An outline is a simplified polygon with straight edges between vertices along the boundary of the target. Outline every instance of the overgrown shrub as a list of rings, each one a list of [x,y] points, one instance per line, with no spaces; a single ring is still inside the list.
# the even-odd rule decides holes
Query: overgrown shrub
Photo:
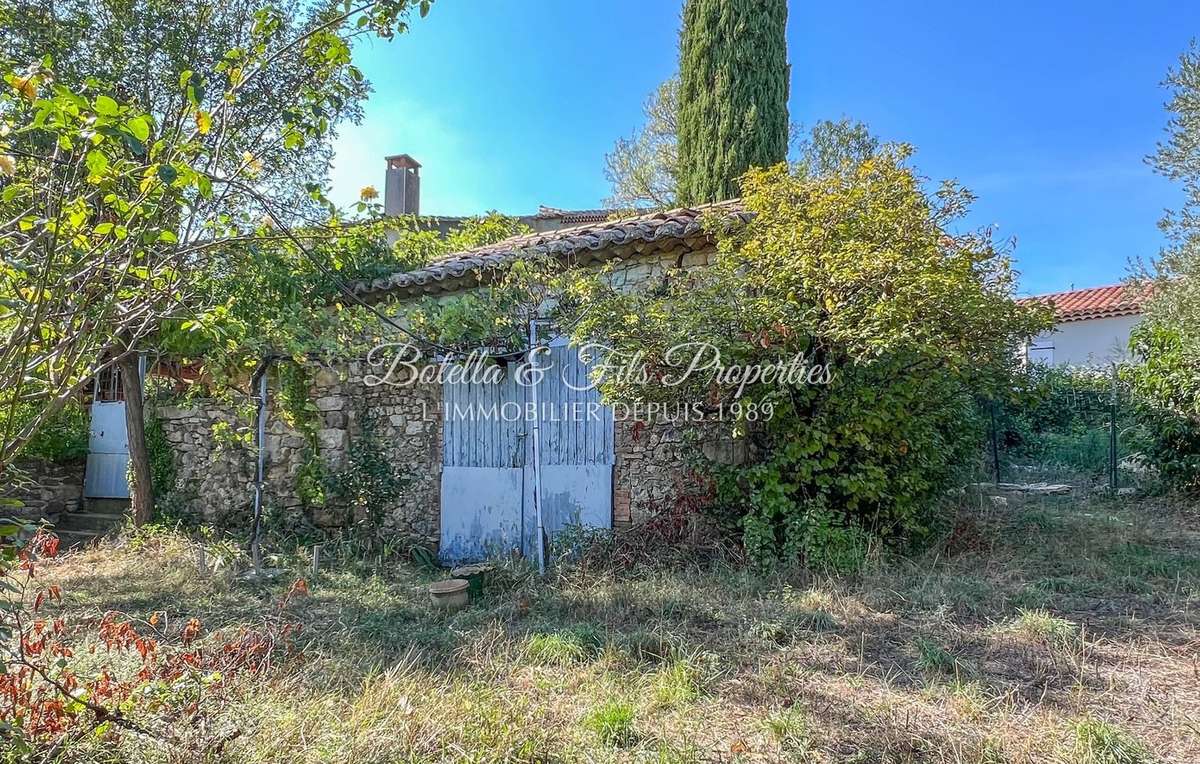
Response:
[[[644,378],[611,377],[601,381],[605,396],[620,401],[698,402],[708,414],[723,413],[731,434],[751,438],[761,459],[756,465],[722,469],[717,510],[738,523],[748,552],[758,564],[799,561],[843,570],[860,564],[871,533],[911,539],[928,533],[939,497],[964,463],[971,462],[982,433],[971,393],[1007,385],[1015,344],[1047,325],[1046,312],[1017,305],[1011,298],[1014,282],[1008,259],[994,248],[986,235],[951,234],[950,227],[966,210],[972,196],[949,182],[931,194],[907,162],[911,150],[893,145],[864,160],[848,160],[817,175],[783,167],[751,172],[743,180],[743,203],[752,215],[731,226],[728,215],[708,221],[720,241],[716,261],[705,269],[670,271],[657,288],[628,293],[602,277],[581,282],[571,293],[583,313],[574,333],[578,341],[598,340],[615,350],[617,363],[639,359],[648,372]],[[677,347],[701,342],[719,354],[719,363],[682,381]],[[795,363],[814,373],[799,378],[734,380],[718,375],[719,369],[777,367]]]
[[[981,402],[983,416],[989,416],[994,405],[1002,459],[1006,462],[1083,474],[1099,475],[1109,467],[1110,439],[1114,401],[1112,368],[1063,367],[1032,364],[1017,376],[1011,394],[1005,399]],[[1134,415],[1129,387],[1121,381],[1116,390],[1116,410],[1118,433],[1118,459],[1142,452],[1146,445],[1145,428]]]
[[[21,455],[45,459],[59,464],[75,462],[86,458],[89,446],[90,416],[86,406],[76,400],[72,400],[59,412],[42,425],[21,451]],[[13,427],[19,427],[26,421],[33,418],[37,412],[34,404],[23,404],[16,407],[16,421]]]
[[[1135,413],[1145,434],[1144,448],[1146,460],[1158,470],[1162,479],[1168,486],[1192,494],[1200,492],[1200,377],[1198,359],[1194,358],[1179,332],[1157,321],[1153,317],[1135,329],[1132,338],[1133,350],[1141,363],[1124,369],[1124,375],[1134,393]]]

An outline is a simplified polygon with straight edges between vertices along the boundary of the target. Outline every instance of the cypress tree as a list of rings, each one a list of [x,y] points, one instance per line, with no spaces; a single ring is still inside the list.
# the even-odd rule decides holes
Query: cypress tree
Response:
[[[752,166],[770,166],[786,159],[788,132],[788,70],[785,33],[787,12],[787,0],[686,0],[680,40],[680,79],[678,123],[678,191],[681,204],[699,204],[738,196],[736,179]]]

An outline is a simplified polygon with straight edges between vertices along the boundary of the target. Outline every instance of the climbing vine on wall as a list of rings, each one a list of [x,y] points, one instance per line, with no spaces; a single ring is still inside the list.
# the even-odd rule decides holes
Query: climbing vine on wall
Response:
[[[163,423],[157,416],[150,414],[145,421],[146,443],[150,465],[152,487],[156,496],[164,497],[170,494],[176,487],[176,469],[170,443],[167,439]]]
[[[147,454],[150,465],[151,483],[155,495],[170,504],[170,498],[176,487],[176,469],[170,443],[167,439],[162,421],[152,411],[148,411],[144,423]],[[131,465],[127,465],[126,476],[128,484],[133,487],[137,479]]]
[[[380,539],[388,511],[399,497],[402,490],[411,482],[410,478],[392,463],[385,452],[378,428],[378,415],[368,410],[361,410],[356,414],[361,429],[350,445],[346,467],[332,475],[327,483],[331,494],[348,505],[354,513],[354,529],[369,542]]]
[[[331,471],[320,457],[318,439],[319,411],[311,397],[312,378],[310,369],[303,364],[289,361],[276,365],[277,383],[275,397],[279,411],[285,422],[302,436],[307,443],[302,463],[295,476],[297,494],[307,507],[339,506],[350,511],[354,528],[369,538],[378,538],[387,511],[399,497],[402,490],[410,481],[388,458],[379,432],[378,415],[362,408],[354,414],[360,430],[349,446],[345,468]]]
[[[297,494],[307,507],[324,507],[329,499],[327,490],[328,476],[319,456],[317,432],[319,411],[310,396],[312,381],[310,372],[303,364],[285,360],[276,365],[277,385],[275,396],[280,414],[288,425],[299,433],[307,441],[302,463],[295,476]]]

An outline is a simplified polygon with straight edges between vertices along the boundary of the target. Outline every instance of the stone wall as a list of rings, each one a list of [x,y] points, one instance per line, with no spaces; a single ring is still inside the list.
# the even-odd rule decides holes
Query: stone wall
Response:
[[[335,369],[321,369],[314,372],[310,398],[315,404],[317,455],[327,476],[346,468],[351,446],[361,434],[363,416],[374,415],[375,433],[388,458],[408,481],[392,507],[385,512],[384,527],[403,536],[431,542],[437,541],[441,461],[440,388],[433,386],[366,386],[358,362]],[[256,469],[252,415],[216,401],[195,401],[186,406],[155,406],[152,412],[161,422],[176,465],[176,486],[169,500],[179,509],[215,524],[245,524],[252,512]],[[312,452],[307,436],[287,424],[277,405],[269,407],[265,443],[265,504],[273,513],[328,529],[343,526],[354,520],[352,509],[335,500],[323,506],[307,506],[300,496],[299,477]],[[220,431],[251,437],[249,441],[214,435]]]
[[[41,459],[22,459],[15,464],[16,468],[0,490],[0,496],[3,500],[0,510],[0,516],[9,517],[30,521],[45,519],[53,521],[62,513],[77,511],[82,501],[84,462],[59,464]]]
[[[182,406],[149,404],[147,416],[157,418],[172,449],[176,473],[176,483],[169,496],[157,496],[160,507],[188,514],[206,523],[222,525],[244,525],[252,513],[256,464],[254,451],[243,439],[253,424],[246,414],[223,402],[211,400],[196,400]],[[301,464],[299,452],[306,442],[303,436],[287,427],[275,411],[268,416],[266,491],[270,503],[283,509],[298,510],[300,503],[294,481],[289,480]]]
[[[390,386],[365,384],[367,376],[383,371],[356,361],[340,367],[315,370],[309,398],[315,403],[317,454],[328,472],[344,469],[355,439],[361,435],[362,417],[371,412],[388,460],[399,468],[409,481],[383,520],[387,531],[435,544],[439,534],[442,458],[441,385]],[[704,473],[703,460],[735,464],[747,460],[747,446],[728,437],[728,425],[625,421],[617,421],[614,434],[613,521],[619,527],[641,522],[677,501],[682,493],[704,491],[693,469]],[[175,452],[178,471],[176,498],[187,509],[213,523],[247,523],[253,500],[255,465],[253,447],[224,443],[213,437],[213,426],[223,422],[231,429],[249,432],[253,425],[248,414],[236,415],[230,406],[201,401],[186,408],[164,407],[157,412]],[[349,508],[332,503],[322,507],[305,506],[298,490],[298,476],[310,453],[306,437],[286,424],[277,410],[270,411],[266,442],[266,502],[271,508],[327,529],[343,526],[355,519]],[[619,289],[637,289],[675,267],[701,267],[709,263],[715,251],[704,251],[630,258],[607,275]]]
[[[323,458],[332,470],[344,466],[348,447],[361,432],[361,418],[369,412],[374,417],[376,433],[384,447],[384,455],[409,481],[388,514],[385,525],[397,534],[436,544],[439,532],[441,471],[442,465],[441,386],[432,384],[417,384],[409,386],[367,385],[371,370],[358,361],[338,370],[323,369],[315,375],[314,395],[322,426],[318,433]]]
[[[614,525],[620,527],[645,522],[657,512],[669,509],[685,494],[702,495],[707,488],[699,477],[705,475],[712,463],[723,464],[744,463],[750,457],[747,442],[731,438],[728,426],[713,422],[703,423],[625,420],[616,422],[614,434]]]
[[[321,369],[314,374],[310,396],[316,407],[317,454],[327,475],[345,468],[353,442],[362,434],[362,418],[370,412],[385,456],[409,480],[384,518],[385,529],[396,535],[436,545],[439,532],[442,455],[441,388],[437,385],[394,386],[365,384],[363,365],[352,363],[337,369]],[[617,421],[614,434],[613,521],[619,527],[642,522],[679,499],[682,493],[704,491],[695,471],[704,472],[703,462],[734,463],[746,460],[746,443],[729,438],[727,425],[626,421]],[[154,409],[175,455],[177,485],[170,502],[208,523],[244,526],[249,521],[254,493],[255,457],[252,445],[213,435],[217,429],[250,435],[253,424],[247,410],[239,413],[228,405],[202,400],[187,406],[159,406]],[[341,527],[355,520],[351,509],[334,501],[322,506],[305,506],[298,489],[298,476],[310,453],[307,437],[286,424],[279,411],[272,406],[266,423],[266,507],[325,529]]]

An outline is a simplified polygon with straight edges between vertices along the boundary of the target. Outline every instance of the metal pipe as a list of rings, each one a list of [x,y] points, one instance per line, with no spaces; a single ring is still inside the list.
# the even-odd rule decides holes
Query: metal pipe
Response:
[[[530,393],[533,411],[532,434],[533,502],[535,511],[537,540],[538,573],[544,575],[545,567],[544,533],[541,494],[540,449],[540,410],[537,385],[537,376],[531,378]],[[536,319],[529,322],[529,334],[528,364],[532,370],[536,368],[537,334]]]
[[[265,465],[265,434],[267,403],[267,374],[270,363],[269,358],[263,362],[259,372],[259,387],[256,442],[257,450],[257,466],[255,488],[253,518],[250,550],[255,571],[260,571],[262,561],[260,541]]]

